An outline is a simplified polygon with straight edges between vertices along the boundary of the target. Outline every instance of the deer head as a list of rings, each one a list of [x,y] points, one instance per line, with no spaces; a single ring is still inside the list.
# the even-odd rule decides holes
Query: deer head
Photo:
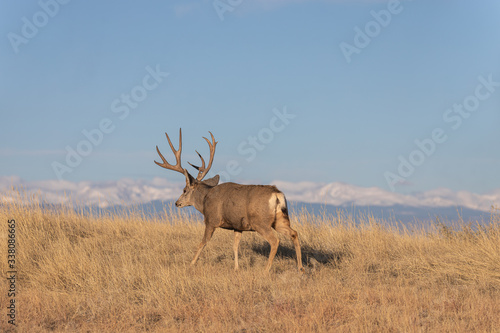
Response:
[[[208,166],[205,165],[205,161],[199,152],[195,151],[201,159],[202,165],[199,167],[187,162],[193,167],[198,170],[198,174],[195,179],[186,169],[181,166],[182,140],[182,133],[180,128],[179,135],[179,146],[178,150],[175,149],[167,133],[165,133],[170,147],[174,154],[176,159],[176,164],[174,165],[169,164],[159,150],[158,146],[155,147],[163,163],[155,162],[158,165],[164,168],[182,173],[186,179],[186,185],[180,197],[175,203],[177,207],[193,206],[200,211],[202,202],[200,196],[202,196],[204,191],[199,191],[217,185],[219,181],[219,175],[209,179],[203,180],[203,179],[209,171],[212,165],[215,152],[215,148],[217,143],[212,133],[210,132],[212,143],[205,137],[203,137],[208,143],[210,150],[210,157]]]

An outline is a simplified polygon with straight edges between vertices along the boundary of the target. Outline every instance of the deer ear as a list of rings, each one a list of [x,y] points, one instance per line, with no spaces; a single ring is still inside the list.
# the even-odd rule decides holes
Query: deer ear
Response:
[[[194,185],[195,180],[196,179],[192,176],[184,169],[184,173],[186,178],[186,186],[190,186]]]
[[[219,179],[220,179],[219,175],[217,175],[213,177],[206,180],[203,180],[203,184],[204,182],[205,184],[210,186],[214,186],[218,185]]]

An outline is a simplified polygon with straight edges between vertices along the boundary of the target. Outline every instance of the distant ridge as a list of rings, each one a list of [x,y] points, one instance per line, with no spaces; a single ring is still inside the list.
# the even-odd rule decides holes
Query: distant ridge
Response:
[[[340,213],[351,216],[356,219],[362,216],[371,216],[376,219],[408,225],[423,223],[427,224],[436,222],[451,226],[456,224],[457,222],[486,224],[490,221],[491,214],[483,211],[460,207],[416,207],[399,205],[387,206],[353,206],[349,207],[290,201],[288,203],[291,214],[296,215],[304,212],[315,215],[324,215],[334,217],[338,216]],[[180,209],[175,206],[175,200],[162,201],[157,200],[146,203],[130,206],[125,206],[117,205],[101,209],[104,212],[120,212],[128,210],[132,207],[146,214],[156,214],[161,216],[165,210],[168,211],[171,209],[175,212]],[[192,207],[187,207],[180,210],[188,214],[200,214]],[[202,219],[201,213],[199,216]]]
[[[407,223],[430,221],[467,222],[471,221],[488,222],[492,211],[499,213],[500,203],[500,188],[481,194],[465,191],[454,191],[444,188],[406,194],[392,192],[376,187],[365,187],[339,182],[324,183],[275,181],[269,183],[277,185],[286,196],[292,212],[304,209],[310,213],[319,214],[337,215],[339,211],[355,216],[363,214],[386,220],[391,220]],[[7,177],[3,176],[0,180],[0,202],[25,201],[25,197],[33,196],[46,203],[55,205],[75,204],[94,211],[125,211],[134,206],[147,214],[162,213],[164,205],[172,204],[174,211],[173,201],[178,198],[184,186],[184,182],[172,182],[165,178],[143,179],[123,179],[108,181],[82,181],[78,182],[51,180],[37,181],[26,181],[16,176]]]

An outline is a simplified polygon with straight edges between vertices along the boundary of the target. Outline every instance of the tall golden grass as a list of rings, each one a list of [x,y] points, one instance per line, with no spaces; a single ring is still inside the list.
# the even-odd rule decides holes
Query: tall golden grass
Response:
[[[2,205],[0,212],[2,225],[0,229],[1,313],[0,332],[43,332],[289,332],[488,332],[500,330],[500,218],[494,213],[488,227],[473,228],[463,225],[457,229],[440,226],[409,231],[367,216],[356,221],[349,216],[312,216],[304,212],[292,215],[292,226],[299,232],[306,269],[305,274],[298,274],[292,242],[283,238],[270,274],[263,271],[269,250],[267,243],[255,233],[244,233],[240,247],[240,271],[233,272],[233,232],[218,229],[195,267],[188,266],[205,228],[199,217],[174,213],[166,209],[166,218],[149,217],[137,211],[121,214],[89,215],[68,206],[55,210],[44,209],[40,204],[12,203]],[[17,226],[17,312],[15,328],[7,323],[7,259],[7,222],[15,218]]]

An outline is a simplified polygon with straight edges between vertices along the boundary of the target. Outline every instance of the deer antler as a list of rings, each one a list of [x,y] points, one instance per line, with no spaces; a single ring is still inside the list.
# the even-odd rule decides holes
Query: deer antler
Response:
[[[212,141],[211,143],[206,137],[203,137],[207,142],[209,146],[210,150],[210,157],[207,169],[205,166],[205,162],[203,158],[199,152],[197,150],[196,152],[200,158],[203,166],[199,167],[194,165],[189,162],[188,163],[193,167],[199,171],[198,175],[197,175],[196,179],[200,181],[204,178],[209,171],[212,165],[215,152],[215,148],[217,143],[212,133],[209,131]]]
[[[156,145],[156,149],[159,155],[163,162],[164,163],[160,163],[156,161],[154,161],[156,164],[164,168],[179,172],[185,175],[186,171],[181,165],[182,140],[182,133],[180,128],[179,135],[179,149],[177,150],[176,151],[167,133],[165,133],[166,136],[170,146],[176,158],[176,165],[172,165],[167,162],[167,161],[161,153],[158,148]]]

